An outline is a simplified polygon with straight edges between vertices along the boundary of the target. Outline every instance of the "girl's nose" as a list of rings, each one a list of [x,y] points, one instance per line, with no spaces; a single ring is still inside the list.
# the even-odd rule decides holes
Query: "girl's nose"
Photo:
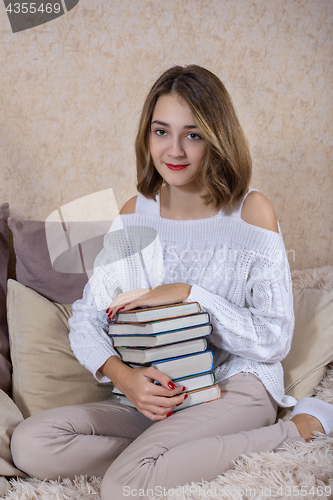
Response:
[[[177,157],[179,157],[184,156],[185,152],[182,144],[180,140],[178,139],[174,139],[170,145],[169,149],[168,153],[169,151],[170,156]]]

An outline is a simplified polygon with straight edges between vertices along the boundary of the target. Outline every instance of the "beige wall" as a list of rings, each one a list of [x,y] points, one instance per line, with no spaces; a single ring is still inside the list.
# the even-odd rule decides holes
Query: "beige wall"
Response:
[[[333,99],[332,64],[333,1],[327,0],[81,0],[76,7],[65,15],[41,26],[13,34],[2,1],[0,5],[0,107],[0,203],[9,201],[12,215],[34,220],[46,219],[56,208],[75,199],[109,187],[113,187],[119,207],[135,192],[135,170],[133,144],[140,110],[145,93],[161,71],[175,64],[197,63],[213,71],[224,81],[232,96],[250,143],[254,161],[253,185],[269,197],[275,206],[289,253],[291,267],[301,269],[333,263],[332,240],[333,187],[332,158]]]

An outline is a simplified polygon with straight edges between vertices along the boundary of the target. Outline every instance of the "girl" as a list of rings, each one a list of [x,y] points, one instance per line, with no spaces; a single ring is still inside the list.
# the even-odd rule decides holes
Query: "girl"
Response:
[[[79,361],[102,382],[112,382],[136,407],[123,406],[114,400],[52,410],[30,417],[15,430],[12,441],[12,451],[16,466],[38,478],[73,477],[80,474],[103,476],[102,500],[147,497],[192,481],[210,480],[232,467],[233,462],[240,454],[278,449],[285,443],[310,439],[314,431],[329,432],[333,421],[333,406],[308,397],[296,405],[291,421],[275,423],[278,405],[284,407],[295,406],[296,400],[284,395],[282,361],[289,351],[294,323],[291,279],[282,238],[272,204],[261,194],[250,187],[251,161],[248,147],[228,93],[219,79],[206,69],[192,65],[185,67],[174,67],[164,73],[153,86],[144,105],[136,141],[138,195],[126,203],[106,236],[103,251],[96,260],[94,275],[85,289],[83,299],[74,304],[70,327],[71,346]],[[172,413],[186,398],[184,387],[175,385],[168,377],[152,367],[132,368],[123,363],[105,332],[108,318],[113,321],[117,311],[183,302],[198,301],[204,311],[209,312],[214,330],[207,340],[215,356],[214,371],[222,392],[221,399]],[[130,231],[137,230],[134,243],[140,250],[131,249]]]

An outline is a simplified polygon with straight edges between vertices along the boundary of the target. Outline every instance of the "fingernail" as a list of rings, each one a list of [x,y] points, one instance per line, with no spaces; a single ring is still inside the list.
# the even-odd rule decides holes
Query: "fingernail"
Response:
[[[173,390],[176,389],[176,385],[171,381],[169,381],[167,385],[168,385],[169,388]]]
[[[185,388],[187,387],[183,386],[182,391],[183,392],[187,389]]]
[[[108,315],[110,311],[109,307],[106,311],[106,312]]]
[[[125,305],[124,307],[119,308],[117,312],[119,312],[125,309]]]
[[[184,400],[188,398],[188,394],[185,394],[184,399]]]
[[[167,417],[171,416],[173,413],[173,411],[171,411],[165,416]]]
[[[176,405],[177,407],[181,405],[182,404],[184,403],[182,402]]]

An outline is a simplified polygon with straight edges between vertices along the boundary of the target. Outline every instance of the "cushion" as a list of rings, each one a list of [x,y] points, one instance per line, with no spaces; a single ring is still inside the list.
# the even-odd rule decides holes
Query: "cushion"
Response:
[[[13,235],[13,241],[16,258],[16,280],[26,286],[31,288],[50,300],[56,302],[64,304],[71,304],[83,296],[83,289],[88,280],[87,272],[59,272],[53,268],[51,261],[47,243],[45,227],[45,222],[41,221],[20,221],[9,218],[8,225]]]
[[[298,400],[303,397],[312,396],[315,392],[315,387],[322,381],[324,374],[325,366],[333,360],[333,290],[303,288],[305,289],[293,289],[295,320],[295,326],[293,339],[290,352],[282,363],[284,370],[284,378],[286,394],[293,396]]]
[[[6,301],[7,279],[9,256],[8,233],[7,223],[9,208],[8,202],[0,206],[0,389],[10,394],[11,388],[11,366],[9,358],[9,346],[6,313]]]
[[[12,461],[10,449],[10,439],[15,427],[24,419],[18,408],[7,394],[0,390],[0,406],[1,410],[0,429],[0,476],[16,476],[27,477],[21,470],[16,469]],[[0,477],[0,495],[2,495],[8,487],[9,484],[4,477]]]
[[[13,280],[8,280],[7,304],[10,345],[13,368],[13,398],[24,417],[28,416],[47,409],[60,406],[72,405],[109,399],[112,389],[112,384],[102,384],[97,382],[91,373],[79,364],[70,347],[68,336],[69,331],[68,320],[71,314],[71,306],[52,302],[43,297],[36,292]]]

